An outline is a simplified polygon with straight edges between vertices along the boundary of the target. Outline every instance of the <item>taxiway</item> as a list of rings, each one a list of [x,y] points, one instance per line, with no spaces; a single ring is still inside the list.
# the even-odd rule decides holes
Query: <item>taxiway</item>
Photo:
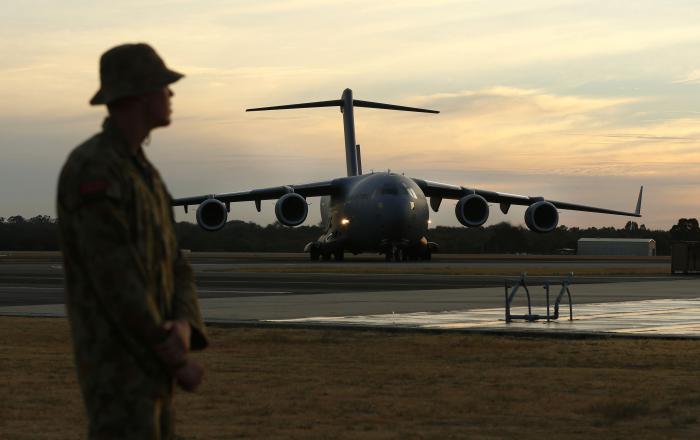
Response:
[[[692,336],[700,336],[700,294],[700,280],[693,278],[668,275],[670,263],[667,258],[626,259],[622,258],[508,257],[449,256],[426,263],[386,263],[369,258],[341,263],[329,262],[311,263],[296,254],[250,255],[195,255],[191,256],[205,320],[211,323],[238,325],[252,324],[430,329],[470,331],[549,332]],[[56,255],[30,259],[15,255],[4,260],[0,256],[0,315],[64,316],[61,260]],[[561,320],[544,325],[540,323],[504,322],[504,279],[514,281],[520,273],[544,268],[558,274],[569,272],[600,273],[575,277],[573,287],[574,321]],[[541,275],[527,277],[534,306],[540,314],[544,306],[543,282],[551,280],[555,292],[562,276]],[[518,313],[522,312],[525,297],[521,294],[514,304]],[[627,274],[608,275],[617,271]]]

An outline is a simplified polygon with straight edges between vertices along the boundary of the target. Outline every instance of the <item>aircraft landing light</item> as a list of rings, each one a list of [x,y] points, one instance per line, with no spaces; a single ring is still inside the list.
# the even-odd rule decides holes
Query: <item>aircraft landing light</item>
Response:
[[[348,225],[350,222],[350,220],[346,218],[345,218],[341,220],[341,224],[344,225]]]

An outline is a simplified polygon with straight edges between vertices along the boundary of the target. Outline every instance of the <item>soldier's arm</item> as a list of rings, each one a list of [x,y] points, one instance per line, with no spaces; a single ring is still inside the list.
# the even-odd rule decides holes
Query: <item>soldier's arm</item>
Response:
[[[131,230],[126,207],[127,203],[124,190],[117,180],[100,176],[94,179],[83,178],[74,189],[78,194],[68,196],[72,208],[71,221],[81,240],[76,244],[84,271],[93,287],[103,311],[109,318],[113,327],[137,356],[154,357],[153,347],[167,338],[167,331],[162,328],[162,314],[149,290],[156,286],[148,286],[145,268],[137,250],[137,237]]]
[[[190,348],[194,350],[200,350],[206,348],[208,344],[208,339],[202,317],[198,302],[192,269],[189,263],[179,250],[177,257],[173,264],[174,284],[173,313],[173,319],[187,321],[191,326]]]

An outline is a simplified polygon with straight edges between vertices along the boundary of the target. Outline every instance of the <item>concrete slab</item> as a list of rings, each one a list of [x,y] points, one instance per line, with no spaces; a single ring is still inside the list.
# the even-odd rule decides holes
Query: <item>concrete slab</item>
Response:
[[[375,327],[388,327],[442,330],[457,330],[499,332],[527,332],[570,334],[594,334],[683,337],[700,338],[700,298],[689,300],[665,300],[635,301],[578,305],[575,308],[573,321],[568,319],[568,313],[554,321],[543,320],[531,322],[516,320],[506,323],[503,308],[481,309],[435,313],[400,313],[360,316],[326,317],[317,317],[283,320],[274,320],[270,322],[323,325]],[[526,314],[527,307],[517,307],[513,309],[513,314]]]
[[[487,288],[336,293],[307,295],[275,295],[201,299],[200,303],[205,320],[210,323],[225,323],[232,324],[251,323],[280,325],[349,326],[404,328],[435,330],[557,333],[616,334],[648,336],[655,335],[685,337],[700,337],[700,280],[681,280],[577,285],[573,285],[574,321],[568,321],[566,315],[553,322],[505,322],[503,306],[493,307],[503,302],[504,288],[492,287]],[[45,305],[0,307],[0,315],[13,316],[65,316],[65,307],[62,303]],[[534,313],[544,314],[543,295],[538,289],[532,291],[535,302]],[[525,307],[513,307],[512,314],[525,314]],[[561,311],[564,315],[568,310],[564,303]],[[577,298],[587,298],[583,303],[577,302]],[[474,302],[475,297],[485,299]]]

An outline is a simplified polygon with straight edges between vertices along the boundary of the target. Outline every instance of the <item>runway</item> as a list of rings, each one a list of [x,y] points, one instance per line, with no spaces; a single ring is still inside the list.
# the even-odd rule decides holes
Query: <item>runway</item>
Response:
[[[200,298],[209,298],[321,294],[349,292],[371,292],[416,290],[420,291],[502,286],[505,278],[517,278],[521,272],[530,272],[546,267],[563,274],[574,271],[577,284],[663,280],[677,279],[667,276],[671,265],[667,258],[613,258],[599,259],[549,256],[545,257],[507,256],[440,255],[433,261],[425,263],[384,263],[380,257],[368,256],[350,258],[345,262],[312,263],[302,254],[203,253],[190,255]],[[62,260],[59,253],[18,253],[0,252],[0,306],[58,304],[64,301]],[[641,267],[651,273],[642,277],[635,275],[580,275],[581,271],[595,271],[600,268],[624,271]],[[467,305],[471,307],[499,305],[490,298],[476,295]],[[530,284],[537,285],[553,277],[529,275]],[[610,298],[595,296],[584,296],[583,301],[606,301]],[[650,299],[645,295],[636,295],[633,299]]]
[[[589,307],[583,316],[589,320],[582,326],[581,316],[565,328],[570,332],[595,332],[640,333],[640,328],[649,326],[649,314],[664,301],[672,301],[670,308],[683,317],[679,323],[666,316],[652,326],[659,329],[666,320],[674,329],[670,334],[695,337],[694,320],[700,321],[700,307],[694,301],[700,298],[700,279],[667,275],[671,266],[667,258],[627,259],[583,259],[567,257],[512,257],[449,256],[426,263],[386,263],[378,259],[365,258],[342,262],[311,263],[298,254],[266,254],[250,255],[192,254],[191,258],[205,319],[211,323],[334,326],[405,327],[419,329],[496,329],[512,331],[543,331],[542,324],[504,324],[503,319],[504,279],[516,279],[520,272],[550,270],[554,273],[581,272],[620,272],[624,274],[597,274],[576,276],[572,290],[575,308]],[[0,257],[0,315],[63,316],[63,278],[59,255],[24,256],[16,254]],[[542,284],[545,280],[556,282],[561,276],[527,276],[535,307],[540,313],[545,305]],[[619,312],[624,322],[590,324],[611,309],[637,311],[633,313]],[[550,330],[561,332],[565,327],[560,322]],[[515,306],[524,306],[524,295],[516,300]],[[638,270],[641,274],[623,273]]]

